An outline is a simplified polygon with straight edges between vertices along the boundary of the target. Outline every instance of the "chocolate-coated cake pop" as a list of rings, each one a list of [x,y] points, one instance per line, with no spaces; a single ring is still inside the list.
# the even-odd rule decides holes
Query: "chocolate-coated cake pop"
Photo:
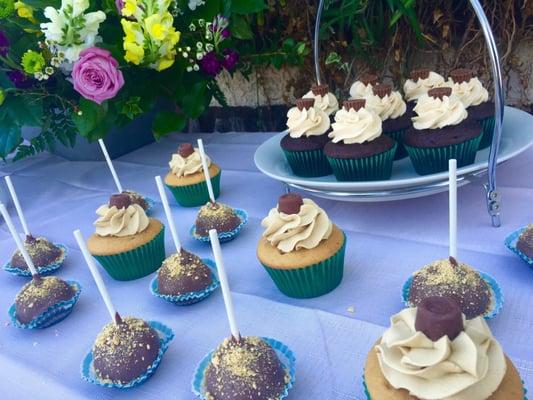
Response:
[[[232,337],[225,340],[214,352],[210,364],[206,367],[205,378],[206,398],[213,400],[278,400],[290,378],[273,349],[268,344],[258,337],[241,337],[238,341]]]
[[[116,321],[106,325],[97,337],[92,350],[93,355],[95,372],[99,379],[116,383],[126,384],[143,375],[156,359],[160,348],[160,340],[157,332],[153,329],[143,320],[131,317],[120,318],[117,313]]]
[[[446,297],[435,297],[428,297],[421,301],[417,308],[415,324],[415,329],[424,333],[432,341],[438,341],[441,337],[446,336],[453,341],[460,333],[464,327],[462,314],[458,304],[454,299]]]
[[[163,261],[162,267],[158,270],[158,292],[165,295],[181,295],[187,293],[204,290],[212,283],[211,270],[202,261],[198,256],[181,249],[181,252],[173,254]]]
[[[127,190],[128,191],[123,191],[122,194],[125,194],[131,199],[132,203],[138,204],[141,207],[145,210],[149,209],[149,204],[148,204],[143,196],[136,192]]]
[[[31,282],[27,283],[16,296],[15,301],[15,314],[16,318],[21,324],[29,324],[33,319],[42,314],[51,307],[63,301],[71,300],[75,294],[75,289],[71,287],[68,283],[56,277],[44,277],[34,276]]]
[[[452,256],[448,259],[435,261],[435,262],[425,266],[414,274],[412,284],[409,293],[409,301],[412,306],[418,306],[425,298],[435,296],[443,296],[450,297],[456,301],[468,320],[478,316],[486,314],[490,308],[492,300],[491,292],[488,285],[478,272],[469,266],[463,263],[458,263]]]
[[[519,237],[516,245],[517,249],[530,258],[533,258],[533,223],[525,229]]]
[[[200,236],[208,236],[211,229],[215,229],[220,233],[229,232],[240,226],[241,220],[236,213],[234,209],[224,204],[216,202],[217,203],[207,202],[199,211],[196,221],[196,234]]]
[[[36,238],[31,235],[27,235],[25,241],[24,246],[30,256],[36,268],[45,267],[59,260],[63,254],[63,250],[52,243],[43,237],[38,237]],[[11,261],[11,265],[16,268],[27,270],[28,268],[26,263],[22,255],[18,249],[13,255]]]

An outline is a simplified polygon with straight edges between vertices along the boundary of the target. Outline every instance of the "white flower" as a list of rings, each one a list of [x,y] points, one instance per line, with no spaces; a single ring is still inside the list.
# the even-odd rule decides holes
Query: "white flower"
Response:
[[[201,6],[205,4],[205,1],[203,0],[189,0],[188,3],[188,5],[189,9],[193,11],[197,9],[196,8]]]
[[[207,43],[205,47],[207,52],[209,52],[213,50],[214,48],[213,44],[209,43]]]

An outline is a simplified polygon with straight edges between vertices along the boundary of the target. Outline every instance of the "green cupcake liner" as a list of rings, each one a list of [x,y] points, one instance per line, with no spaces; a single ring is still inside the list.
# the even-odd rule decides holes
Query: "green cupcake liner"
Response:
[[[491,116],[486,118],[478,120],[482,124],[483,135],[480,143],[479,150],[489,147],[492,143],[493,135],[495,124],[495,116]]]
[[[336,179],[340,181],[361,181],[386,180],[390,178],[392,171],[394,156],[398,145],[396,142],[392,148],[384,152],[372,156],[355,159],[348,159],[328,157],[328,160],[332,167]]]
[[[161,265],[165,257],[164,232],[164,225],[161,230],[152,240],[141,246],[132,250],[113,255],[99,256],[93,256],[104,268],[111,277],[116,280],[125,281],[141,278],[150,274],[157,270]]]
[[[332,173],[332,169],[325,156],[322,149],[309,151],[290,151],[283,149],[283,151],[294,174],[303,177],[317,177],[329,175]]]
[[[456,159],[458,168],[474,163],[476,154],[483,134],[481,134],[474,138],[464,142],[447,146],[432,148],[413,147],[405,144],[406,149],[417,173],[423,175],[441,172],[448,170],[448,159]]]
[[[344,259],[346,244],[346,236],[344,235],[344,242],[341,248],[331,257],[321,262],[306,267],[294,269],[275,269],[263,264],[262,264],[280,291],[289,297],[298,298],[311,298],[320,296],[330,292],[338,286],[342,280],[344,267]]]
[[[178,204],[184,207],[193,207],[205,205],[210,200],[208,190],[205,181],[202,182],[195,184],[183,186],[173,186],[166,184],[167,188],[170,190]],[[219,197],[220,191],[221,170],[218,174],[211,178],[215,199]]]
[[[403,144],[403,138],[406,131],[406,129],[402,129],[396,131],[384,132],[384,134],[390,137],[398,143],[398,146],[393,160],[397,160],[402,159],[408,156],[407,152]]]

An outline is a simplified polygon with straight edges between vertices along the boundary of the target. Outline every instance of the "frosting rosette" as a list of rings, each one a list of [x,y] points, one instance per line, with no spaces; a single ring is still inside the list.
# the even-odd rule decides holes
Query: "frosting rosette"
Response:
[[[412,118],[414,128],[418,130],[443,128],[444,127],[458,124],[467,118],[468,114],[460,98],[452,93],[450,96],[444,96],[442,99],[433,97],[426,94],[419,98],[414,110],[418,116]]]
[[[177,153],[173,154],[169,164],[172,173],[178,177],[188,176],[202,171],[203,170],[201,158],[199,151],[195,148],[193,153],[186,157],[184,157]],[[211,165],[211,160],[206,154],[206,160],[208,167]]]
[[[484,102],[488,101],[489,95],[487,89],[484,88],[480,80],[476,77],[466,82],[456,83],[450,78],[445,85],[452,88],[452,93],[458,96],[466,108],[478,105]]]
[[[365,97],[366,101],[366,108],[373,111],[384,121],[390,119],[395,119],[405,114],[406,110],[406,104],[401,95],[398,91],[392,91],[391,93],[382,97],[371,93]]]
[[[408,101],[413,101],[418,99],[425,94],[431,89],[445,85],[445,79],[441,75],[431,71],[427,77],[428,78],[420,78],[415,81],[411,79],[406,80],[404,84],[404,90],[405,96]]]
[[[482,316],[468,321],[463,317],[464,330],[452,341],[446,335],[433,342],[423,333],[415,329],[417,308],[408,308],[391,317],[391,326],[384,334],[380,344],[376,346],[381,371],[387,380],[394,388],[408,390],[411,395],[423,400],[487,400],[498,388],[506,372],[506,362],[502,348],[492,335]]]
[[[298,107],[293,107],[288,111],[287,116],[288,120],[287,125],[290,136],[294,138],[317,136],[324,134],[330,128],[330,121],[328,115],[318,107],[304,108],[300,110]]]
[[[355,99],[361,99],[366,98],[366,96],[374,94],[373,93],[373,85],[370,83],[366,84],[358,80],[353,83],[349,90],[350,98]]]
[[[96,234],[100,236],[114,236],[119,237],[130,236],[144,231],[149,226],[149,219],[146,215],[144,210],[137,204],[132,204],[125,208],[118,208],[115,206],[103,205],[98,208],[96,212],[99,216],[99,217],[94,224],[96,228]]]
[[[310,91],[304,95],[303,98],[311,98],[315,99],[314,107],[318,108],[324,112],[325,114],[329,115],[335,112],[339,109],[339,104],[337,98],[333,94],[329,92],[324,95],[323,96],[319,94],[315,95],[312,91]]]
[[[263,235],[270,244],[285,253],[301,249],[311,249],[317,247],[321,241],[330,237],[333,227],[332,223],[324,210],[318,206],[315,202],[309,199],[303,199],[303,203],[300,208],[299,212],[295,214],[288,214],[281,212],[276,208],[271,209],[267,217],[263,219],[262,224],[266,229]]]
[[[376,139],[382,134],[382,122],[379,116],[374,112],[365,108],[361,108],[356,111],[353,107],[348,110],[344,108],[335,113],[335,121],[332,125],[332,131],[328,135],[334,143],[342,142],[346,144],[359,144]]]

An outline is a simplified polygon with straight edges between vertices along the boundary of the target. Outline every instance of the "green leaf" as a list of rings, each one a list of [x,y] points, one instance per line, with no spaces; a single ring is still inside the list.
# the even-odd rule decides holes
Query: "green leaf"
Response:
[[[14,95],[8,95],[0,109],[0,118],[8,118],[18,125],[39,126],[42,124],[43,109],[42,108],[42,101],[31,97],[32,96]]]
[[[246,14],[250,14],[259,12],[267,8],[264,0],[232,0],[231,6],[231,10],[233,13]]]
[[[232,34],[235,38],[243,40],[248,40],[253,39],[253,34],[249,23],[245,16],[239,15],[234,15],[231,19],[232,22],[231,29]]]
[[[187,123],[187,117],[183,114],[179,114],[175,112],[165,111],[160,111],[156,116],[153,123],[152,128],[155,138],[158,139],[170,133],[182,131],[185,127]]]
[[[79,110],[81,111],[81,115],[78,113],[72,113],[71,117],[79,132],[83,136],[88,137],[86,138],[92,137],[92,131],[95,131],[104,120],[107,113],[107,102],[105,102],[101,105],[86,99],[82,98],[79,103]]]
[[[24,3],[34,8],[39,9],[43,9],[48,6],[51,6],[55,8],[59,8],[61,4],[61,0],[24,0]]]
[[[192,87],[188,89],[187,93],[184,97],[181,102],[182,109],[185,114],[189,117],[193,119],[200,117],[205,110],[211,99],[211,94],[207,90],[207,81],[201,81],[193,84]]]
[[[0,157],[4,159],[8,155],[15,150],[18,145],[22,142],[21,127],[8,118],[0,119]]]

